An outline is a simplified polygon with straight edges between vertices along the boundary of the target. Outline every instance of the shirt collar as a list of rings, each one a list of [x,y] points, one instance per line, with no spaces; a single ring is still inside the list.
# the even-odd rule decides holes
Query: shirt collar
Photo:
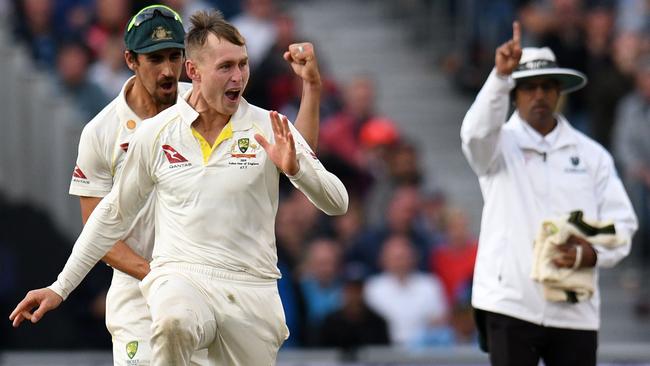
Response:
[[[141,119],[130,107],[127,102],[126,97],[126,93],[133,85],[135,81],[135,76],[132,76],[125,82],[118,96],[117,100],[116,109],[117,113],[120,123],[126,126],[129,120],[133,120],[134,122],[139,123]]]
[[[126,128],[132,129],[133,127],[128,126],[128,121],[132,120],[137,123],[141,122],[142,119],[134,112],[128,104],[126,98],[126,93],[129,89],[133,87],[135,80],[136,76],[132,76],[125,82],[123,86],[117,99],[116,109],[120,123],[128,127]],[[178,94],[177,99],[177,103],[181,100],[183,100],[183,96],[188,95],[191,89],[182,95]]]
[[[528,149],[541,150],[545,151],[559,149],[568,146],[577,144],[577,133],[564,117],[557,113],[555,117],[558,122],[555,128],[547,135],[543,136],[520,117],[516,110],[511,119],[515,132],[518,137],[518,144],[523,148]]]
[[[250,106],[246,100],[242,98],[239,103],[238,109],[231,117],[229,121],[233,131],[242,131],[247,130],[253,127],[253,122],[249,115]],[[178,100],[177,105],[182,121],[189,127],[198,118],[199,114],[187,101],[193,89],[190,89]]]

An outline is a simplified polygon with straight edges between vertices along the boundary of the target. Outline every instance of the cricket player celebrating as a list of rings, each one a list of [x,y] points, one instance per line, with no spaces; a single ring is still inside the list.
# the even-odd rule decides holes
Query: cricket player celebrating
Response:
[[[133,17],[127,28],[125,39],[127,50],[124,56],[129,67],[135,74],[124,86],[120,95],[89,123],[82,134],[77,162],[71,184],[70,193],[80,197],[84,224],[103,196],[109,193],[121,170],[131,139],[145,118],[152,117],[176,102],[179,94],[189,89],[189,84],[177,83],[183,62],[184,32],[178,14],[168,7],[156,5],[145,8]],[[114,365],[148,365],[151,358],[149,342],[151,335],[151,317],[139,287],[139,280],[149,273],[149,263],[153,248],[154,226],[153,195],[150,196],[127,231],[124,241],[118,241],[103,259],[115,269],[112,283],[107,296],[106,323],[113,340]],[[307,134],[311,147],[316,145],[318,130],[318,107],[320,92],[320,78],[313,48],[310,44],[297,44],[290,47],[294,52],[286,52],[284,57],[303,80],[303,99],[295,127]],[[192,364],[207,364],[207,349],[194,352],[191,359]],[[38,321],[42,315],[36,314],[30,317],[33,322]]]

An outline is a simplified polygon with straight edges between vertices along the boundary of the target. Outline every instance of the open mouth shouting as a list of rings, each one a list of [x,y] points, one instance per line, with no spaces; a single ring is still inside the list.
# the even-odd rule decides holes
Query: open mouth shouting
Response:
[[[225,95],[226,97],[229,101],[234,103],[239,101],[239,98],[241,94],[241,88],[233,88],[226,90]]]
[[[175,83],[172,81],[165,81],[159,84],[159,85],[162,90],[167,93],[170,93],[174,91]]]

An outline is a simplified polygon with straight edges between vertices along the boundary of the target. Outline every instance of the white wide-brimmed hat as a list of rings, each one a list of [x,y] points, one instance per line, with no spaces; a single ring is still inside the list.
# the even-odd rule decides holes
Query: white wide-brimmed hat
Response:
[[[519,65],[512,74],[513,79],[518,82],[522,79],[540,76],[547,76],[558,80],[561,84],[561,89],[563,93],[569,93],[577,90],[585,86],[587,82],[587,77],[582,73],[576,70],[558,67],[555,56],[551,49],[547,47],[539,48],[527,47],[522,49],[522,54]]]

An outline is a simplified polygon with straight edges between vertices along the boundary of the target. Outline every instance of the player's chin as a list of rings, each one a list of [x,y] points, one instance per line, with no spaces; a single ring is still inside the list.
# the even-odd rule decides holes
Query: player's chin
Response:
[[[172,90],[174,91],[162,91],[158,93],[157,94],[157,98],[156,98],[160,103],[165,104],[173,104],[176,102],[177,96],[176,90]]]

